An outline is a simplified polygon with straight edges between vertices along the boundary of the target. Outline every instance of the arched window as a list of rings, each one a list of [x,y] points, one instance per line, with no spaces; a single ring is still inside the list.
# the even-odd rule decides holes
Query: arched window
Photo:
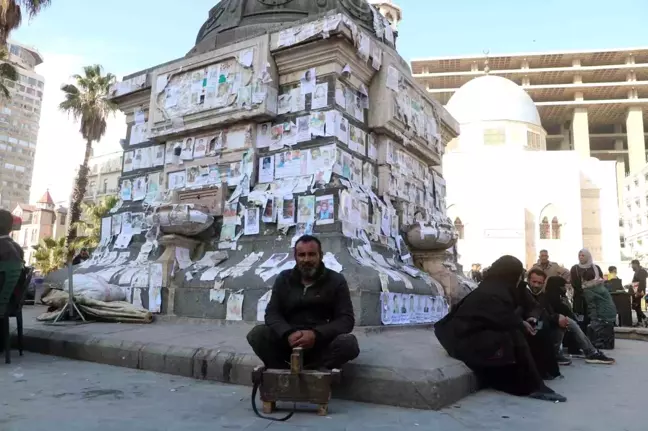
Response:
[[[460,218],[458,216],[454,221],[454,226],[458,234],[458,238],[460,239],[464,239],[464,226]]]
[[[558,217],[554,216],[551,222],[551,238],[554,239],[560,239],[561,235],[561,225],[558,219]]]
[[[394,19],[391,13],[387,12],[385,16],[389,23],[393,25],[394,21]]]
[[[539,229],[540,233],[540,239],[549,239],[551,238],[550,225],[548,221],[547,217],[543,217],[541,221]]]

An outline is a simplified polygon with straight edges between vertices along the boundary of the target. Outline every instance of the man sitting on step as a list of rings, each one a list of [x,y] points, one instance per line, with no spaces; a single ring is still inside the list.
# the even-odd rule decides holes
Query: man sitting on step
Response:
[[[296,265],[294,269],[286,270],[279,274],[273,286],[271,298],[266,309],[265,324],[254,327],[247,336],[248,341],[257,356],[263,361],[266,368],[289,368],[292,349],[298,347],[304,348],[304,366],[313,369],[325,368],[329,369],[340,368],[343,364],[356,358],[359,353],[357,338],[351,334],[355,321],[348,285],[343,275],[326,268],[322,260],[321,242],[315,236],[305,235],[297,240],[294,250]]]

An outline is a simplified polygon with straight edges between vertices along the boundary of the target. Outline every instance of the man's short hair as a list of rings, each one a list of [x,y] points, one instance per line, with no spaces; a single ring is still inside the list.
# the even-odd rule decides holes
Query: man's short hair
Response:
[[[634,258],[631,262],[631,265],[639,265],[640,267],[640,263],[639,260],[635,259]]]
[[[295,243],[295,251],[296,249],[298,244],[302,243],[315,242],[318,246],[320,254],[321,254],[322,250],[322,246],[321,242],[317,237],[310,235],[302,235]]]
[[[611,266],[608,268],[608,272],[611,273],[616,273],[617,271],[617,267],[615,266]]]
[[[528,271],[527,280],[530,280],[531,276],[531,275],[535,274],[542,277],[542,278],[546,280],[547,279],[547,275],[542,269],[538,268],[532,268],[529,272]]]
[[[0,235],[9,235],[13,228],[13,216],[9,211],[5,210],[0,210]]]
[[[548,251],[545,249],[543,249],[539,251],[539,254],[543,253],[547,253],[548,255]]]

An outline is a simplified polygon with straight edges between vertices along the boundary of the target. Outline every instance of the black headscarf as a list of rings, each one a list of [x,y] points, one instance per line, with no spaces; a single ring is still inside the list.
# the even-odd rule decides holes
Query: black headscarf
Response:
[[[515,257],[510,255],[504,255],[495,261],[489,268],[485,276],[484,281],[492,282],[496,282],[502,285],[505,285],[511,289],[515,289],[520,281],[520,277],[525,271],[524,267],[521,261]]]
[[[554,312],[560,314],[570,317],[573,316],[571,309],[566,303],[566,282],[564,278],[559,276],[553,276],[548,278],[546,283],[545,292],[547,302]]]

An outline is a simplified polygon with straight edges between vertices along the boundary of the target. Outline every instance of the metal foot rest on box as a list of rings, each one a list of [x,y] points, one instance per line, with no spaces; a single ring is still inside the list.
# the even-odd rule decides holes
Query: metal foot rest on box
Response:
[[[266,369],[260,366],[255,368],[252,373],[253,388],[252,395],[252,408],[256,415],[262,418],[275,421],[285,421],[292,417],[295,411],[295,406],[289,414],[281,418],[276,418],[264,415],[273,413],[276,408],[276,402],[308,403],[317,405],[317,414],[325,417],[328,413],[328,406],[331,396],[331,388],[333,383],[339,383],[341,376],[340,370],[334,369],[329,371],[307,370],[303,369],[303,348],[294,348],[291,357],[290,370],[276,369]],[[259,388],[261,401],[263,402],[262,415],[258,410],[256,403],[256,395]]]

